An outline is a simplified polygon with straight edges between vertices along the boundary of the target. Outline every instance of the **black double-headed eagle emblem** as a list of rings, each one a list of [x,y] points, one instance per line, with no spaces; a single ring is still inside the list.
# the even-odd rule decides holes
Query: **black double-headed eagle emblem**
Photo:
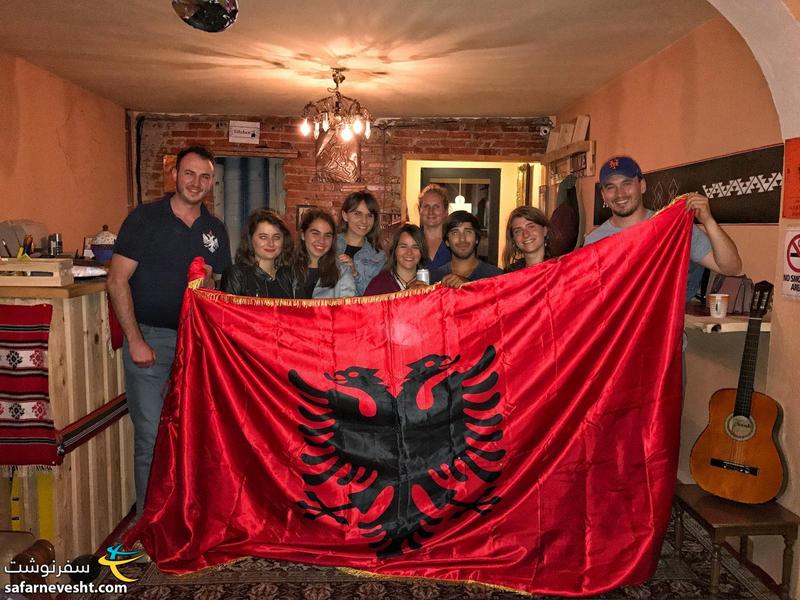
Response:
[[[308,519],[328,517],[343,526],[357,525],[365,537],[376,538],[370,545],[381,558],[420,548],[424,540],[434,535],[436,527],[445,518],[457,518],[471,510],[483,516],[500,500],[493,484],[501,474],[505,450],[501,448],[503,418],[499,411],[500,393],[494,390],[499,375],[490,368],[497,354],[493,346],[488,346],[479,360],[463,372],[455,368],[460,359],[431,353],[407,365],[409,370],[395,398],[375,369],[356,365],[324,376],[337,387],[321,391],[305,382],[294,369],[287,374],[290,382],[300,391],[298,409],[303,421],[299,428],[307,447],[300,457],[310,469],[302,477],[307,486],[305,499],[296,502]],[[336,484],[354,489],[346,495],[350,502],[329,507],[316,492],[332,478]],[[376,518],[364,519],[378,498],[391,488],[391,500]],[[360,410],[360,400],[367,394],[371,410]],[[465,489],[476,489],[474,477],[480,480],[479,492],[471,498]],[[419,489],[423,490],[429,501],[419,501]],[[435,377],[439,381],[424,385]]]

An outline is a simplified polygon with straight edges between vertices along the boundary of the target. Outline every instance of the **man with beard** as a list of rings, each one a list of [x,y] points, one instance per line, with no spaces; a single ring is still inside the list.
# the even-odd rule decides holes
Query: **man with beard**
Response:
[[[612,217],[586,236],[585,245],[599,241],[650,218],[654,213],[643,206],[643,195],[646,190],[646,182],[636,161],[627,156],[615,156],[605,162],[600,171],[600,190],[604,203],[612,213]],[[708,198],[696,193],[690,193],[686,201],[686,210],[694,212],[696,219],[706,228],[704,233],[697,225],[693,225],[690,254],[689,277],[687,282],[686,301],[691,300],[699,289],[702,267],[727,275],[735,275],[740,272],[742,265],[736,245],[715,220],[711,212]]]
[[[128,408],[134,427],[134,474],[137,498],[137,517],[142,513],[155,440],[167,384],[175,353],[178,318],[187,281],[188,266],[196,256],[201,256],[215,273],[221,273],[231,264],[229,240],[223,223],[208,212],[203,203],[214,185],[214,157],[205,147],[193,146],[179,152],[172,174],[177,190],[154,202],[140,205],[123,221],[115,246],[107,281],[107,290],[124,334],[123,361]]]
[[[467,211],[459,210],[450,214],[444,226],[444,240],[452,256],[451,261],[432,271],[431,276],[431,283],[441,282],[447,287],[458,288],[468,281],[473,281],[502,274],[501,269],[477,259],[477,249],[480,238],[480,224],[477,218]]]

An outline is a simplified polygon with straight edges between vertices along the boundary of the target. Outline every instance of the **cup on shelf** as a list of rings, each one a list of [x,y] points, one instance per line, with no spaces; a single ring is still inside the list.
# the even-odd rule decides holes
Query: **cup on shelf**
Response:
[[[726,317],[728,308],[729,298],[728,294],[708,294],[710,317],[720,319]]]

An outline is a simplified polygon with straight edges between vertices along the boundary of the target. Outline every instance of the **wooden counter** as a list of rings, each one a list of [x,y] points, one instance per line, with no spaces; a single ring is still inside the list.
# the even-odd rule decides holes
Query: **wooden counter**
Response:
[[[64,463],[47,471],[17,473],[12,480],[11,501],[6,497],[0,499],[0,529],[28,530],[51,541],[56,549],[56,560],[60,564],[81,554],[92,554],[127,513],[135,501],[133,474],[133,438],[131,420],[125,416],[64,456]],[[105,278],[59,287],[0,287],[0,312],[4,304],[51,304],[53,309],[48,348],[49,394],[55,430],[60,430],[102,406],[124,392],[121,350],[111,351]],[[4,484],[1,496],[6,496],[8,491]]]
[[[73,298],[105,291],[105,277],[102,278],[93,278],[84,282],[78,282],[62,287],[9,286],[0,286],[0,299],[52,299]]]

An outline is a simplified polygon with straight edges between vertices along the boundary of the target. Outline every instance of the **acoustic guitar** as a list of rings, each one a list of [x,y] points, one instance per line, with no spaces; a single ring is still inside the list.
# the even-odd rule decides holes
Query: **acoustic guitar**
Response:
[[[751,504],[764,503],[776,497],[785,487],[785,466],[777,441],[778,428],[782,419],[782,410],[779,404],[771,397],[753,390],[761,322],[771,300],[773,287],[769,282],[763,281],[755,285],[750,310],[748,326],[737,389],[720,389],[713,394],[709,403],[709,423],[697,440],[690,454],[691,473],[699,487],[712,494],[739,502]]]

